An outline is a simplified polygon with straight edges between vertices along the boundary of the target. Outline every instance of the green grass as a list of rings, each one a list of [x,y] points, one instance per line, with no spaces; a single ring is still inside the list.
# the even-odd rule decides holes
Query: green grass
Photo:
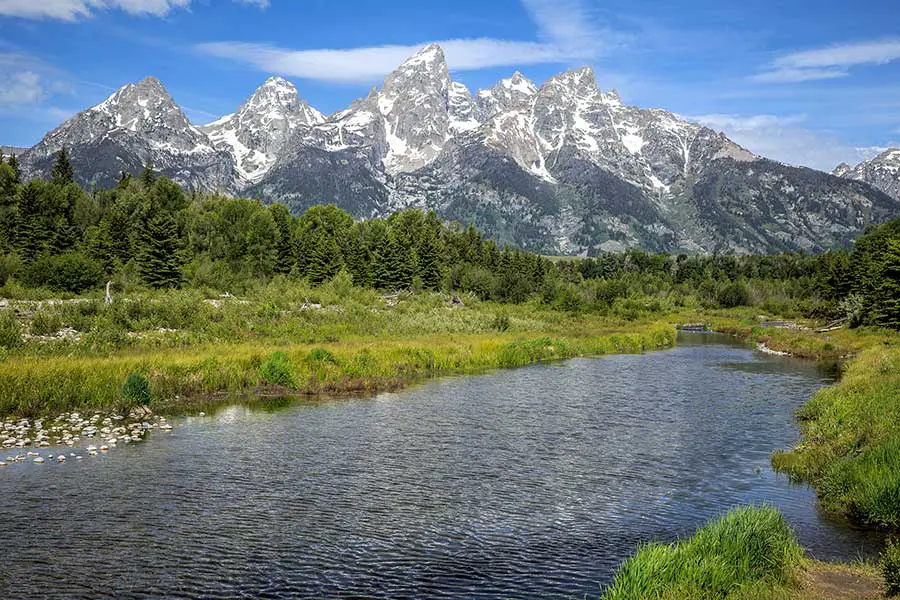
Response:
[[[732,600],[756,598],[776,598],[783,592],[786,597],[792,587],[796,585],[795,574],[803,559],[803,552],[781,514],[771,506],[739,508],[699,530],[694,537],[671,544],[650,543],[623,563],[613,582],[603,596],[603,600]]]
[[[799,413],[804,440],[791,451],[778,453],[772,458],[775,468],[789,474],[793,479],[809,481],[817,488],[821,502],[826,508],[846,515],[866,525],[900,530],[900,346],[881,345],[864,350],[849,366],[838,384],[820,391]]]
[[[136,293],[118,297],[111,306],[91,297],[60,303],[19,302],[14,305],[23,322],[38,320],[75,329],[81,334],[80,340],[29,340],[0,351],[0,418],[12,415],[35,416],[77,409],[105,410],[121,405],[124,381],[135,372],[147,378],[154,408],[176,413],[198,396],[258,392],[306,394],[364,392],[395,388],[424,377],[473,372],[578,356],[643,351],[674,345],[675,332],[671,325],[648,318],[635,321],[555,310],[535,303],[506,307],[464,296],[465,307],[452,306],[442,294],[410,294],[388,303],[373,291],[355,288],[337,290],[328,285],[313,288],[297,282],[277,281],[241,298],[210,297],[196,290]],[[12,338],[19,332],[11,310],[1,310]]]

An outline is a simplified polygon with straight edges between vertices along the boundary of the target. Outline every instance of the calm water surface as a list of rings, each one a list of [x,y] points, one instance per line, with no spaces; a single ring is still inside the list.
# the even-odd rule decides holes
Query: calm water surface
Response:
[[[782,509],[811,553],[820,558],[852,558],[877,546],[876,538],[826,520],[817,512],[814,493],[771,473],[769,453],[797,441],[793,411],[830,379],[811,363],[760,355],[716,336],[688,335],[671,351],[542,365],[478,376],[444,379],[373,399],[299,405],[273,412],[228,408],[211,417],[186,419],[170,434],[156,433],[145,443],[117,448],[109,454],[61,464],[19,464],[0,472],[0,598],[140,598],[451,597],[455,598],[598,597],[620,562],[641,542],[686,534],[734,505],[767,501]]]

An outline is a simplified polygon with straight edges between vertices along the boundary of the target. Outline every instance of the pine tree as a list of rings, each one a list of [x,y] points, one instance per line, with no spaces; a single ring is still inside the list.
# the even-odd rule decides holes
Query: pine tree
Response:
[[[376,288],[394,290],[408,288],[412,283],[414,272],[414,258],[410,249],[402,244],[393,233],[391,231],[374,250],[372,264],[372,283]]]
[[[51,181],[56,184],[64,186],[69,184],[74,183],[74,170],[70,160],[69,154],[67,149],[64,147],[57,153],[55,163],[51,172]]]
[[[8,161],[8,165],[12,168],[14,175],[14,180],[16,184],[21,184],[21,169],[17,157],[15,153],[12,153]]]
[[[144,167],[140,177],[140,180],[145,190],[150,190],[153,186],[156,180],[156,175],[153,169],[152,163],[147,163]]]
[[[354,285],[360,287],[369,285],[370,281],[370,270],[369,257],[362,238],[361,225],[357,224],[351,229],[346,238],[342,253],[344,257],[344,261],[348,270],[352,276]]]
[[[182,264],[176,223],[171,216],[161,211],[151,211],[150,215],[145,220],[141,229],[139,249],[137,260],[140,274],[143,281],[148,285],[158,288],[170,288],[179,286],[181,282],[181,268]]]
[[[314,284],[322,283],[329,280],[337,274],[344,265],[338,245],[332,236],[321,233],[315,236],[315,241],[311,246],[311,251],[307,259],[306,274],[309,281]]]
[[[441,261],[441,253],[437,238],[433,233],[429,231],[423,235],[422,241],[418,251],[418,275],[422,282],[423,288],[433,290],[439,288],[443,280],[443,271]]]
[[[45,248],[45,243],[48,233],[42,225],[40,206],[40,191],[38,182],[32,181],[20,190],[18,202],[18,220],[15,239],[17,248],[23,260],[30,261],[37,257]]]
[[[293,237],[293,225],[290,213],[286,206],[276,203],[269,207],[278,233],[276,245],[277,255],[275,266],[275,271],[278,273],[287,274],[291,272],[295,264],[294,250],[292,241]]]
[[[880,325],[900,330],[900,237],[885,239],[882,254],[877,258],[876,277],[877,277],[872,296],[873,314],[873,321]]]

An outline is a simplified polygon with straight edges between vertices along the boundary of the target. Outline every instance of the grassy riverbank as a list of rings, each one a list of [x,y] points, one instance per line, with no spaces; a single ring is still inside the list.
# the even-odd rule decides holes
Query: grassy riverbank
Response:
[[[772,507],[746,507],[738,509],[699,530],[694,537],[668,545],[655,543],[646,546],[622,565],[614,581],[603,596],[604,600],[648,600],[652,599],[731,600],[769,597],[770,593],[796,585],[796,573],[802,562],[803,552],[781,514]]]
[[[874,568],[866,565],[835,565],[808,560],[782,515],[774,507],[741,507],[702,528],[693,537],[670,544],[650,543],[623,563],[613,582],[604,593],[603,600],[871,600],[882,597],[882,581]]]
[[[22,301],[11,305],[18,317],[11,327],[26,335],[5,352],[0,363],[0,416],[36,416],[74,410],[123,410],[133,400],[122,396],[125,379],[136,373],[149,381],[153,409],[173,413],[189,410],[197,397],[253,391],[289,394],[370,392],[398,387],[426,376],[467,373],[577,356],[644,351],[674,345],[675,328],[652,318],[636,321],[559,311],[536,304],[507,307],[465,296],[461,305],[442,295],[429,293],[384,297],[368,289],[286,285],[269,287],[242,298],[209,298],[192,291],[154,292],[120,299],[108,306],[96,297],[49,303]],[[77,333],[54,337],[52,333],[67,327]]]

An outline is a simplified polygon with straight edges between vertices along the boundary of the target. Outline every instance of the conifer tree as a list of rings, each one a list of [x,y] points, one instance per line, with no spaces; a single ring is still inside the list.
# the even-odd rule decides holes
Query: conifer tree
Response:
[[[153,169],[152,163],[148,162],[144,167],[140,177],[140,180],[145,190],[150,190],[153,186],[156,180],[156,175]]]
[[[70,160],[69,154],[67,149],[64,147],[57,153],[55,162],[51,172],[51,181],[56,184],[63,186],[74,183],[74,170]]]
[[[17,157],[15,153],[12,153],[8,161],[8,165],[12,168],[14,175],[14,180],[16,184],[21,184],[21,169]]]
[[[389,232],[379,245],[374,249],[372,261],[372,283],[376,288],[394,290],[408,288],[412,283],[414,272],[414,258],[410,249],[401,243],[393,232]]]
[[[18,201],[18,218],[17,229],[15,238],[17,247],[23,260],[30,261],[37,257],[44,249],[47,233],[41,223],[40,204],[40,190],[37,182],[33,181],[21,188]]]
[[[348,233],[342,251],[344,262],[353,279],[354,285],[360,287],[366,286],[370,284],[370,271],[369,256],[362,237],[362,229],[363,225],[357,223]]]
[[[144,221],[140,234],[139,250],[137,260],[140,274],[143,281],[148,285],[158,288],[170,288],[179,286],[181,282],[181,269],[182,263],[177,228],[176,224],[172,216],[161,211],[153,210]]]
[[[443,280],[443,271],[441,261],[441,253],[437,237],[430,231],[423,235],[422,241],[418,251],[418,275],[422,282],[423,288],[432,290],[437,289],[441,284]]]
[[[275,266],[275,271],[278,273],[286,274],[291,272],[295,264],[294,250],[292,241],[293,237],[293,225],[290,213],[285,205],[277,203],[270,206],[269,208],[278,233],[276,245],[277,255]]]
[[[311,250],[306,262],[306,276],[311,283],[318,284],[329,280],[337,274],[343,266],[340,250],[334,237],[320,231],[314,238],[314,242],[310,246]]]

